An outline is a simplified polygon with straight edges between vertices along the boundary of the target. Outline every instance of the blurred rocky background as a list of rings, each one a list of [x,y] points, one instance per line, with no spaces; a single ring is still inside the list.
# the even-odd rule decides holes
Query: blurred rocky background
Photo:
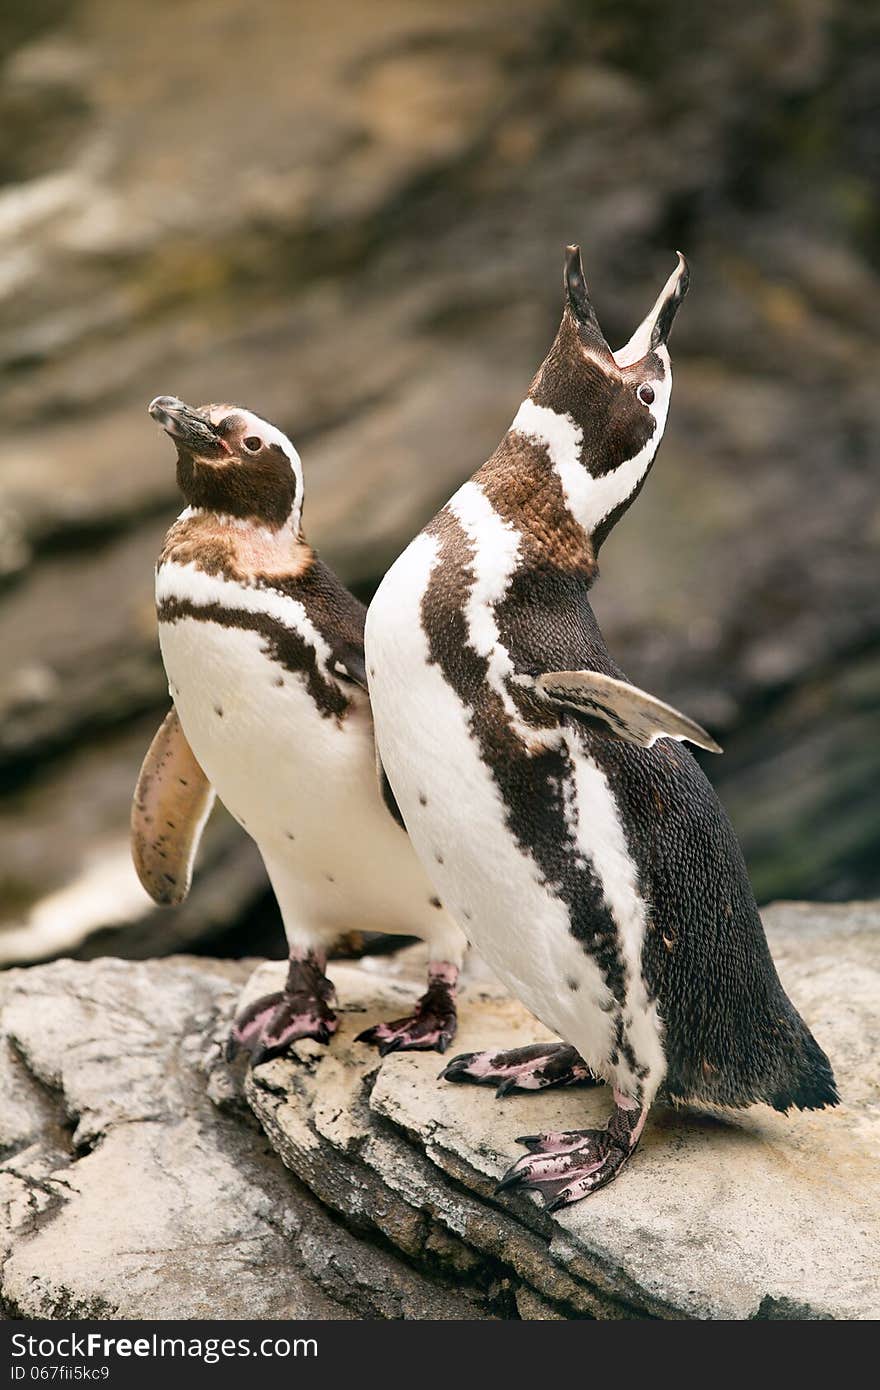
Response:
[[[6,0],[0,29],[0,954],[17,964],[61,954],[151,956],[183,947],[220,954],[282,953],[280,932],[254,848],[221,812],[214,818],[191,900],[175,913],[152,912],[128,865],[127,806],[143,752],[168,703],[152,613],[152,565],[177,504],[172,453],[144,410],[154,394],[241,401],[288,430],[305,456],[309,536],[364,598],[406,541],[498,442],[557,326],[563,243],[580,240],[595,301],[612,345],[626,340],[683,248],[692,262],[692,292],[674,330],[675,398],[662,455],[638,504],[607,546],[595,604],[614,652],[634,679],[708,724],[727,748],[709,767],[744,842],[758,895],[833,899],[880,894],[880,695],[879,473],[880,10],[868,0],[747,0],[735,7],[605,0],[295,0]]]

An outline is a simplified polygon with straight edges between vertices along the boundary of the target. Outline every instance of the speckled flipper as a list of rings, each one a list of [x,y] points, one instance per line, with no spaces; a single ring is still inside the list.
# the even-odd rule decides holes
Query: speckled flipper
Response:
[[[382,1057],[398,1050],[418,1051],[433,1050],[444,1053],[455,1035],[457,1028],[455,988],[459,971],[457,967],[447,962],[439,962],[429,966],[428,988],[417,1004],[412,1015],[391,1022],[377,1024],[361,1032],[355,1039],[377,1047]]]
[[[183,901],[189,890],[193,863],[204,826],[214,802],[214,791],[194,756],[180,724],[176,711],[172,708],[155,735],[143,762],[134,795],[131,813],[131,846],[133,862],[141,883],[154,901],[163,906],[173,906]]]
[[[227,1045],[227,1057],[231,1060],[239,1050],[248,1051],[252,1067],[282,1054],[296,1041],[307,1037],[327,1045],[338,1027],[338,1021],[332,1005],[335,1001],[335,989],[324,973],[325,960],[316,953],[310,952],[304,955],[291,956],[287,980],[283,991],[262,996],[244,1009],[234,1020]]]
[[[530,1151],[512,1165],[499,1182],[496,1191],[501,1192],[514,1187],[538,1191],[544,1200],[546,1210],[554,1210],[575,1203],[613,1180],[637,1147],[647,1115],[647,1108],[615,1091],[613,1112],[606,1129],[565,1132],[552,1132],[522,1137],[516,1140]]]
[[[600,732],[603,727],[617,738],[649,748],[660,738],[687,740],[711,752],[720,753],[722,749],[699,724],[657,698],[627,682],[596,671],[548,671],[535,679],[538,690],[554,703],[572,709],[586,719]]]
[[[496,1096],[500,1098],[514,1091],[534,1091],[554,1086],[591,1085],[600,1083],[573,1047],[560,1042],[530,1045],[506,1051],[461,1054],[453,1058],[441,1074],[442,1079],[459,1084],[466,1083],[496,1086]]]

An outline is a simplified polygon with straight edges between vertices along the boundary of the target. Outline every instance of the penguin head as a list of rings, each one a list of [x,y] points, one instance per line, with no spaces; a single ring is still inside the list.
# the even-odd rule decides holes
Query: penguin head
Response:
[[[151,417],[161,425],[177,447],[177,480],[189,506],[246,520],[275,529],[286,525],[299,532],[303,497],[303,477],[300,457],[290,440],[281,431],[245,408],[227,405],[210,405],[194,409],[175,397],[163,396],[155,398],[148,407]]]
[[[650,311],[625,346],[615,352],[608,346],[590,299],[578,246],[566,250],[563,317],[557,337],[530,390],[530,402],[552,413],[543,418],[550,458],[560,475],[568,506],[597,548],[638,493],[653,462],[665,428],[672,383],[671,363],[667,344],[674,317],[688,287],[689,273],[685,257],[678,252],[678,263]],[[556,428],[547,423],[556,416],[562,417]]]

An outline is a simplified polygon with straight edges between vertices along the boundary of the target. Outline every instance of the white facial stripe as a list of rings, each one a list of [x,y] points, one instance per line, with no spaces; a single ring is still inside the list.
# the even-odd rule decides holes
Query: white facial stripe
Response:
[[[299,456],[292,443],[285,434],[270,423],[253,413],[243,408],[233,407],[233,413],[244,421],[244,435],[254,434],[260,437],[266,444],[275,444],[281,447],[294,468],[299,461]],[[223,417],[223,412],[215,413],[214,424],[218,423]]]
[[[288,523],[296,533],[298,529],[301,517],[304,492],[304,481],[302,463],[298,452],[290,440],[285,434],[270,423],[243,408],[233,407],[231,412],[227,410],[216,410],[211,413],[212,423],[217,424],[229,414],[233,413],[244,421],[244,438],[251,434],[258,436],[267,444],[274,444],[280,447],[289,461],[296,479],[296,498]]]
[[[168,560],[158,568],[156,580],[156,600],[158,605],[169,600],[183,600],[199,608],[219,604],[226,608],[270,617],[289,629],[296,632],[315,649],[319,664],[332,674],[330,663],[331,650],[321,634],[310,620],[302,603],[273,589],[252,587],[225,579],[221,576],[207,574],[192,563],[182,564]]]
[[[649,408],[656,422],[656,429],[651,442],[655,454],[663,435],[669,408],[672,386],[672,375],[671,362],[668,350],[665,345],[657,348],[654,353],[663,366],[664,374],[662,378],[650,380],[656,397]]]
[[[511,428],[546,448],[553,468],[560,479],[566,504],[574,517],[588,533],[594,533],[603,520],[633,493],[651,464],[664,430],[671,389],[671,371],[666,358],[666,374],[663,380],[652,382],[656,397],[649,408],[656,425],[654,434],[639,452],[616,469],[599,477],[592,476],[581,460],[583,432],[569,414],[562,415],[527,398],[520,407]]]

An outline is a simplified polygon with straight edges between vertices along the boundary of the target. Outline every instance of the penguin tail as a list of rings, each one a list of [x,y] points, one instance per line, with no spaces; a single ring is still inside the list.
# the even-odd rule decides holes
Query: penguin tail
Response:
[[[831,1065],[826,1055],[807,1028],[803,1025],[802,1046],[790,1082],[768,1097],[769,1104],[775,1109],[784,1113],[792,1109],[805,1110],[815,1110],[833,1107],[841,1103]]]
[[[761,1102],[784,1114],[792,1110],[815,1110],[836,1106],[840,1100],[830,1061],[781,989],[767,1008],[752,1013],[748,1021],[741,1016],[724,1035],[715,1038],[715,1047],[689,1047],[685,1067],[670,1065],[664,1089],[672,1103],[694,1101],[738,1109]]]

